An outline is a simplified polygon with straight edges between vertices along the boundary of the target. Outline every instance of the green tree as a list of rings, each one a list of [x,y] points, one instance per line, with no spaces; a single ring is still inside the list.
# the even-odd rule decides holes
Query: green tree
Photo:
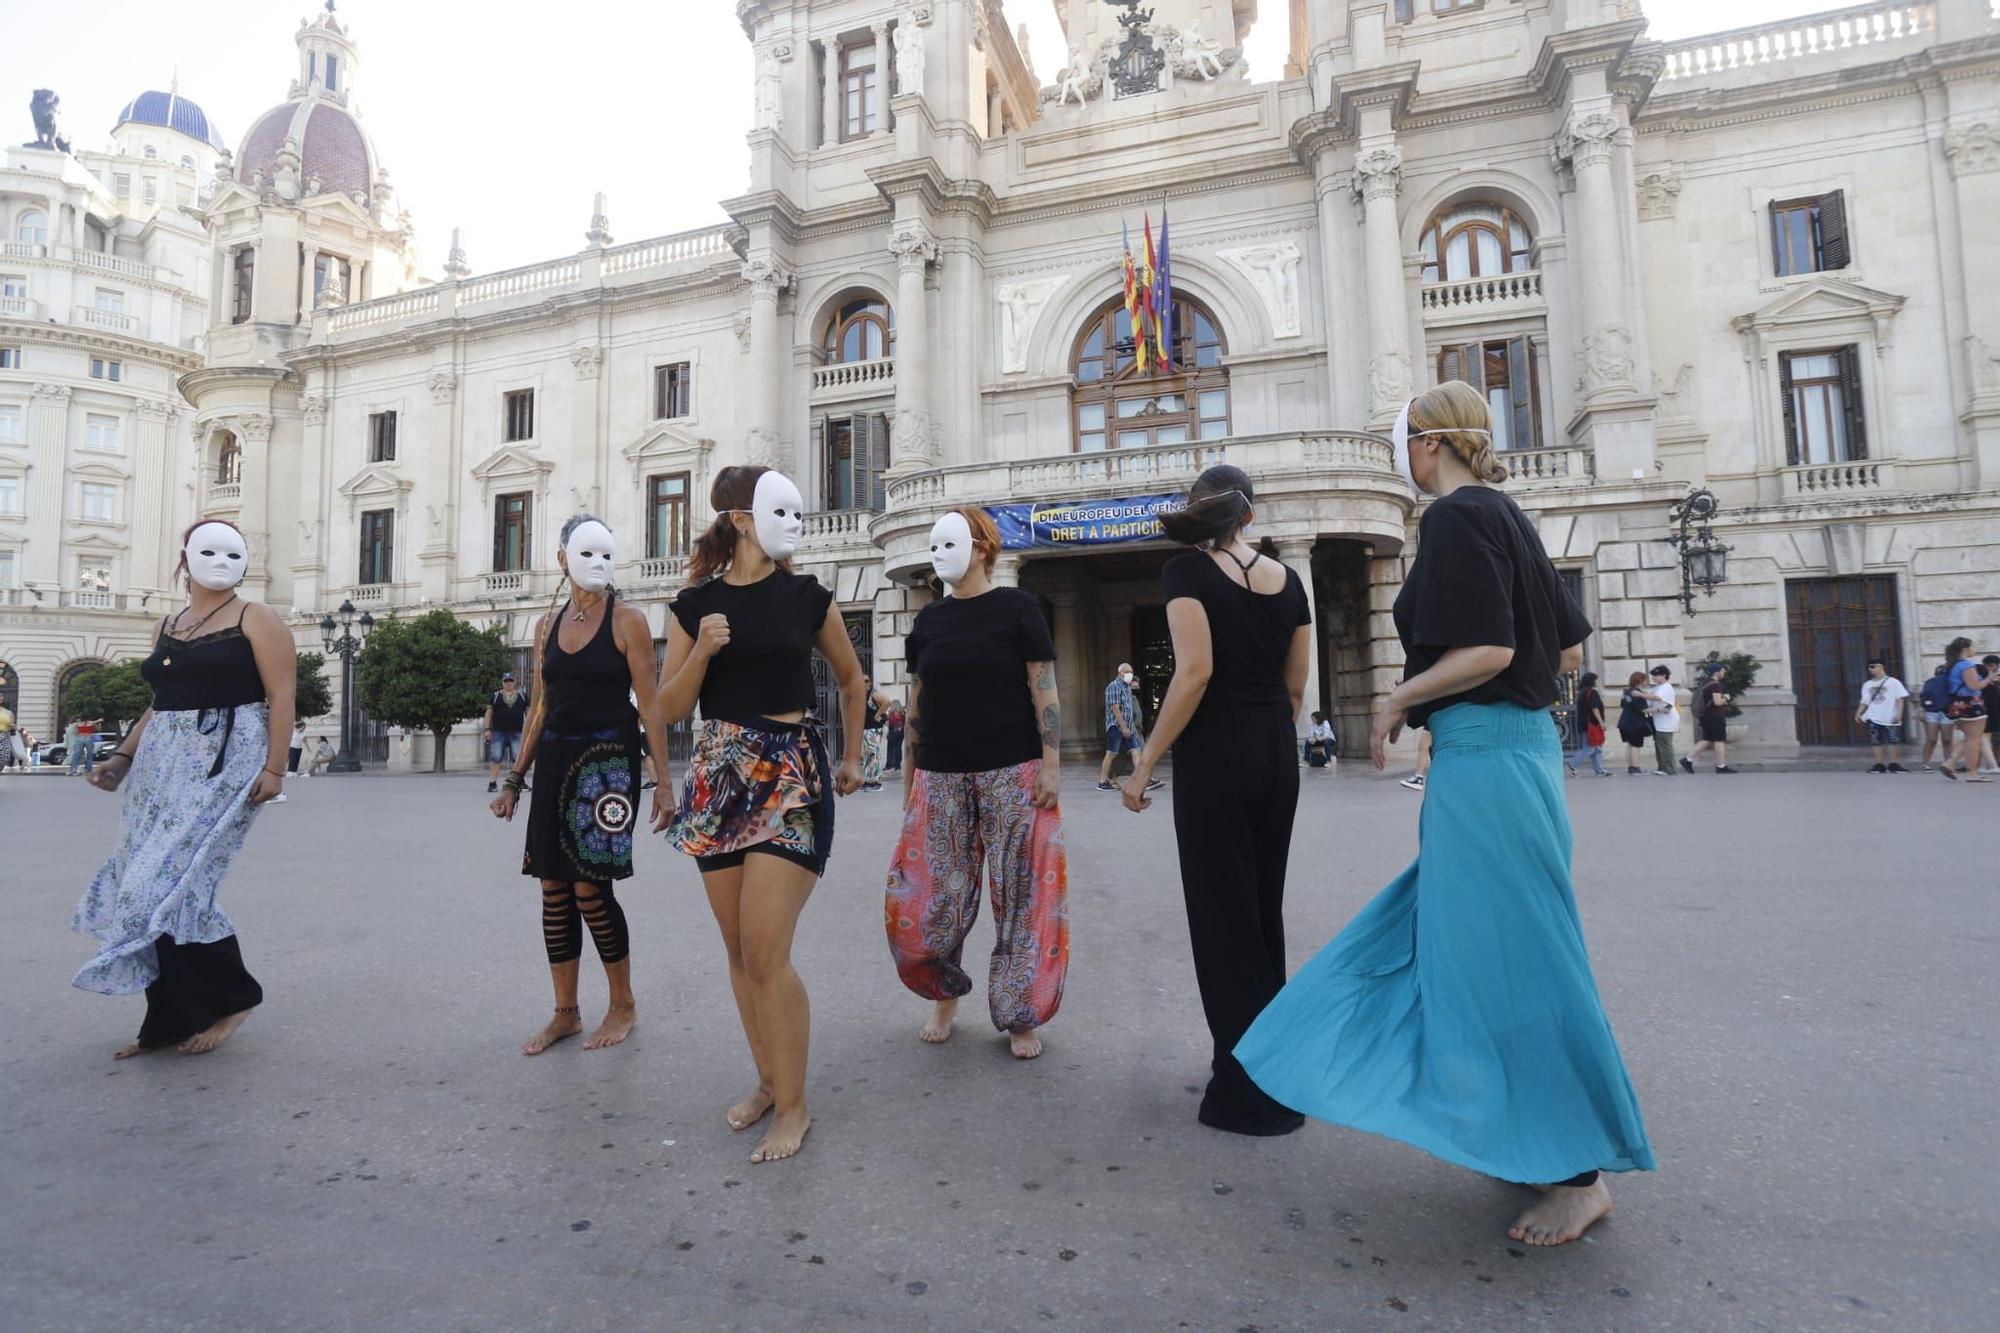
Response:
[[[119,664],[92,668],[78,674],[64,694],[66,716],[62,722],[75,718],[115,720],[128,727],[151,706],[152,689],[139,674],[139,660],[133,659]]]
[[[371,632],[357,669],[360,698],[369,716],[394,727],[429,730],[435,738],[433,772],[444,772],[444,739],[456,723],[482,713],[488,701],[490,684],[508,666],[508,654],[498,626],[479,630],[443,610],[434,610],[411,620],[384,619]]]
[[[334,706],[333,695],[324,673],[325,657],[322,653],[301,651],[296,655],[297,673],[295,715],[299,720],[310,720],[332,712]]]
[[[1724,656],[1712,650],[1703,661],[1693,664],[1689,679],[1694,686],[1699,684],[1712,664],[1719,662],[1723,664],[1723,688],[1731,701],[1724,709],[1725,717],[1735,718],[1741,715],[1741,699],[1754,684],[1762,664],[1759,659],[1748,653],[1739,652]]]

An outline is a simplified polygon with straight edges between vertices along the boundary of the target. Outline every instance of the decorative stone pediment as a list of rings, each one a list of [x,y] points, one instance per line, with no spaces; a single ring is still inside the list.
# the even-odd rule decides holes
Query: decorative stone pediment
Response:
[[[68,476],[85,480],[122,482],[130,479],[132,474],[125,468],[103,458],[92,458],[87,461],[72,464],[67,470]]]
[[[363,233],[371,231],[374,226],[373,218],[348,195],[337,193],[323,193],[311,196],[301,201],[300,208],[313,210],[322,221],[336,219]]]
[[[396,502],[412,488],[412,482],[398,474],[386,465],[372,464],[363,468],[338,488],[342,495],[355,502],[368,499],[383,499]]]
[[[553,469],[553,464],[527,450],[514,446],[506,446],[497,451],[472,469],[472,476],[483,484],[506,480],[523,479],[539,485]]]
[[[64,544],[70,551],[88,555],[113,555],[122,553],[128,548],[126,543],[107,536],[100,532],[93,531],[67,538]]]
[[[1790,287],[1759,309],[1737,317],[1732,324],[1740,332],[1822,322],[1847,321],[1859,318],[1881,322],[1901,311],[1907,298],[1823,275]]]
[[[713,440],[701,437],[670,423],[653,424],[621,451],[631,465],[633,479],[636,483],[649,472],[684,470],[691,473],[694,489],[704,490],[710,457],[715,446]]]

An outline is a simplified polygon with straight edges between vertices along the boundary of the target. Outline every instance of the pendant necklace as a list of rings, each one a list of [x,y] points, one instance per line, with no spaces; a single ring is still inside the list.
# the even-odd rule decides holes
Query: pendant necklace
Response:
[[[179,641],[186,642],[191,641],[192,633],[198,630],[217,614],[237,599],[237,595],[232,592],[231,596],[194,624],[187,636],[177,633],[169,636]],[[161,660],[162,667],[170,667],[173,660],[170,654]],[[174,619],[178,622],[180,614],[186,613],[177,613]]]

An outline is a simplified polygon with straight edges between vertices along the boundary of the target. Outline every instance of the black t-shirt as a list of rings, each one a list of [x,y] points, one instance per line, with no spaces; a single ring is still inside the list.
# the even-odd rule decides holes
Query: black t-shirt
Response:
[[[1481,686],[1410,709],[1409,726],[1424,726],[1432,713],[1460,702],[1507,703],[1545,710],[1556,700],[1561,649],[1582,642],[1592,629],[1559,577],[1531,521],[1507,495],[1482,485],[1467,485],[1430,503],[1420,523],[1417,558],[1394,605],[1394,618],[1406,655],[1405,680],[1435,665],[1450,648],[1497,645],[1515,650],[1508,668]]]
[[[1219,710],[1274,707],[1288,713],[1292,705],[1283,673],[1297,628],[1311,623],[1311,607],[1301,580],[1290,568],[1281,591],[1263,595],[1239,584],[1205,552],[1191,551],[1170,559],[1162,571],[1163,592],[1168,602],[1188,597],[1202,604],[1210,630],[1213,667],[1210,681],[1196,712],[1197,720]]]
[[[497,735],[518,735],[524,731],[525,719],[529,706],[529,698],[527,692],[516,690],[514,704],[507,704],[504,691],[495,692],[490,699],[491,719],[491,731]]]
[[[816,700],[810,660],[816,639],[832,601],[832,593],[811,576],[779,570],[752,585],[734,586],[717,577],[682,591],[671,604],[674,617],[689,636],[698,637],[702,618],[713,613],[727,616],[731,639],[708,663],[698,703],[704,718],[740,720],[812,709]]]
[[[1577,717],[1581,726],[1586,727],[1594,721],[1602,725],[1603,702],[1600,693],[1594,687],[1580,692],[1577,705]]]
[[[996,587],[972,599],[950,597],[928,604],[918,614],[906,642],[906,661],[921,685],[915,766],[934,772],[986,772],[1040,759],[1042,744],[1027,676],[1027,663],[1056,660],[1051,635],[1035,596],[1018,588]]]

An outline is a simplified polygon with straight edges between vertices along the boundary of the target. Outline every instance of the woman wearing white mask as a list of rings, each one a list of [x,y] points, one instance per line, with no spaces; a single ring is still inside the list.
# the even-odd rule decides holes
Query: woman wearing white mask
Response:
[[[636,1025],[636,1001],[630,984],[629,931],[612,884],[633,874],[633,839],[642,780],[639,710],[650,705],[653,691],[651,630],[643,612],[619,602],[613,582],[615,539],[606,525],[592,515],[577,515],[562,528],[558,561],[572,588],[567,604],[543,618],[537,630],[539,685],[517,757],[490,809],[510,822],[531,764],[535,777],[521,872],[541,881],[543,937],[557,1003],[551,1021],[523,1045],[523,1055],[533,1056],[582,1030],[578,990],[583,928],[587,926],[608,981],[609,1001],[605,1019],[583,1045],[589,1050],[620,1044]],[[654,829],[665,825],[665,805],[656,791],[652,811]],[[664,772],[664,751],[653,756]]]
[[[1541,1187],[1545,1195],[1513,1222],[1509,1236],[1532,1245],[1574,1241],[1612,1207],[1601,1173],[1654,1167],[1640,1112],[1591,973],[1570,880],[1571,830],[1563,791],[1561,742],[1548,720],[1559,672],[1576,669],[1590,626],[1558,577],[1532,521],[1496,485],[1508,476],[1492,449],[1488,406],[1479,391],[1454,380],[1413,400],[1395,427],[1396,454],[1418,488],[1436,497],[1423,514],[1416,558],[1393,611],[1406,656],[1405,678],[1381,703],[1370,741],[1376,769],[1405,724],[1428,728],[1435,739],[1415,861],[1274,998],[1235,1049],[1240,1062],[1269,1094],[1320,1119],[1385,1135],[1493,1177]]]
[[[803,500],[792,481],[766,467],[734,466],[722,469],[710,492],[716,520],[697,542],[686,588],[674,601],[657,705],[647,718],[648,733],[661,736],[699,704],[703,720],[668,840],[695,859],[725,943],[731,985],[757,1071],[758,1087],[725,1113],[731,1128],[742,1131],[773,1112],[772,1123],[750,1161],[776,1161],[797,1153],[810,1124],[805,1093],[810,1001],[789,955],[798,917],[827,863],[832,844],[835,798],[860,789],[864,677],[833,595],[809,575],[793,573],[789,565],[803,531]],[[841,693],[846,754],[834,772],[819,720],[810,715],[815,696],[810,656],[816,646],[832,665]]]
[[[1001,541],[992,519],[982,509],[966,508],[944,514],[931,530],[931,564],[949,594],[919,611],[905,645],[912,689],[904,770],[905,811],[902,834],[889,866],[885,919],[892,956],[904,985],[935,1005],[919,1036],[933,1044],[949,1039],[959,999],[973,987],[961,964],[963,945],[978,913],[982,866],[992,898],[996,939],[988,977],[989,1013],[996,1029],[1009,1035],[1013,1056],[1031,1060],[1043,1051],[1038,1031],[1059,1008],[1069,955],[1066,865],[1058,804],[1061,727],[1052,638],[1035,596],[991,583]]]
[[[115,1053],[121,1059],[174,1044],[187,1055],[211,1051],[228,1039],[262,998],[261,988],[245,968],[233,924],[214,899],[259,807],[281,794],[296,688],[295,648],[290,634],[275,610],[237,595],[248,564],[247,542],[233,524],[213,520],[196,523],[184,537],[179,571],[189,583],[188,606],[163,621],[140,673],[154,689],[153,703],[114,754],[98,764],[88,780],[100,790],[115,791],[130,777],[116,849],[83,895],[72,924],[99,939],[100,951],[75,977],[76,987],[104,994],[146,993],[148,1010],[136,1041]]]

